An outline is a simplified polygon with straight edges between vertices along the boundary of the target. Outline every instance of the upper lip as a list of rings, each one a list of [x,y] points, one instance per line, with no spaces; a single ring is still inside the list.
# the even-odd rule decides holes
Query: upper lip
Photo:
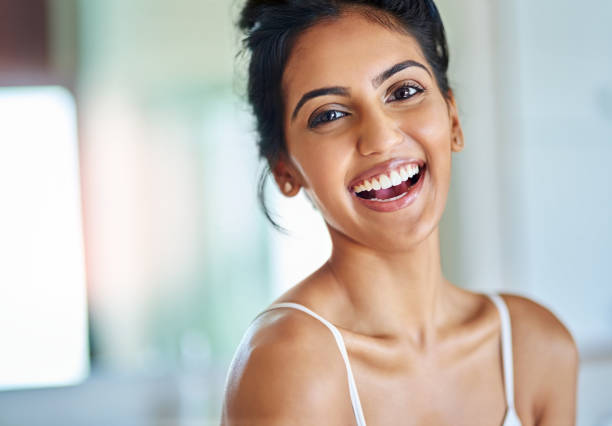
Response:
[[[365,181],[380,175],[383,174],[387,174],[404,166],[411,164],[418,164],[421,168],[425,163],[424,161],[413,158],[394,158],[377,164],[361,173],[352,180],[351,181],[348,186],[349,191],[353,191],[353,187]]]

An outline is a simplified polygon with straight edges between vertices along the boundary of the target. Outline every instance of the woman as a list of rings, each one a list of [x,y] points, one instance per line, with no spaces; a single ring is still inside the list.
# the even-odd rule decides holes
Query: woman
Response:
[[[303,189],[324,216],[333,244],[332,256],[321,268],[279,298],[251,324],[237,352],[229,372],[222,421],[225,425],[398,425],[574,425],[578,354],[570,333],[548,310],[525,298],[508,295],[484,295],[458,288],[444,278],[441,270],[438,228],[449,188],[452,152],[461,152],[464,142],[455,101],[447,80],[448,54],[442,21],[432,0],[382,1],[251,1],[242,9],[241,24],[251,56],[249,71],[249,98],[257,119],[261,154],[266,158],[280,190],[290,198]]]

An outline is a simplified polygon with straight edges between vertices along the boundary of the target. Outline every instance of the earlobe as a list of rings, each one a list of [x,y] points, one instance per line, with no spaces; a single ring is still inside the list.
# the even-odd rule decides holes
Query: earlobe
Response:
[[[299,184],[295,183],[293,179],[277,179],[275,178],[280,189],[283,194],[288,197],[292,197],[298,194],[300,190],[301,186]]]
[[[464,146],[463,136],[464,135],[460,134],[458,135],[454,135],[453,138],[451,145],[451,148],[453,152],[460,152],[463,150]]]
[[[297,195],[300,189],[300,186],[293,183],[293,182],[289,181],[285,181],[283,185],[282,186],[279,184],[281,191],[285,196],[290,197]]]
[[[290,193],[293,189],[293,185],[291,182],[287,181],[286,181],[283,186],[283,192],[286,194]]]
[[[285,196],[290,197],[297,195],[301,187],[296,179],[296,175],[293,169],[288,165],[284,159],[279,159],[275,165],[272,170],[275,180],[280,190]]]

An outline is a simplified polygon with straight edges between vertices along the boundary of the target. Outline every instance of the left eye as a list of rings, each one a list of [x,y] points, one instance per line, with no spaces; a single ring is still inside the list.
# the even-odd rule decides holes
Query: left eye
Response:
[[[393,91],[388,99],[389,101],[404,100],[408,99],[414,96],[419,93],[423,92],[422,88],[410,85],[405,85],[400,87]]]

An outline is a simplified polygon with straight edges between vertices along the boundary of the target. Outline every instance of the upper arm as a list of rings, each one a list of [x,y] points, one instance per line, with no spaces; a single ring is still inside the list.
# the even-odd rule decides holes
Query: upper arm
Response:
[[[576,394],[579,357],[577,347],[569,331],[554,314],[544,307],[526,298],[515,296],[505,296],[511,313],[513,328],[513,337],[516,341],[515,347],[517,351],[515,355],[516,364],[517,392],[525,391],[525,395],[517,395],[517,403],[527,405],[526,399],[521,400],[521,396],[529,396],[535,424],[542,426],[555,426],[574,425],[576,413]]]
[[[544,389],[542,409],[538,425],[545,426],[553,426],[574,425],[576,414],[576,394],[579,357],[577,347],[569,334],[560,334],[551,339],[551,356],[545,372],[547,385]]]
[[[337,408],[347,405],[348,391],[346,387],[346,377],[342,382],[342,362],[334,342],[333,337],[329,331],[298,317],[299,318],[286,318],[261,327],[245,339],[239,348],[230,368],[223,407],[222,425],[283,425],[306,424],[338,424],[343,422],[333,417],[343,415],[345,411]]]

